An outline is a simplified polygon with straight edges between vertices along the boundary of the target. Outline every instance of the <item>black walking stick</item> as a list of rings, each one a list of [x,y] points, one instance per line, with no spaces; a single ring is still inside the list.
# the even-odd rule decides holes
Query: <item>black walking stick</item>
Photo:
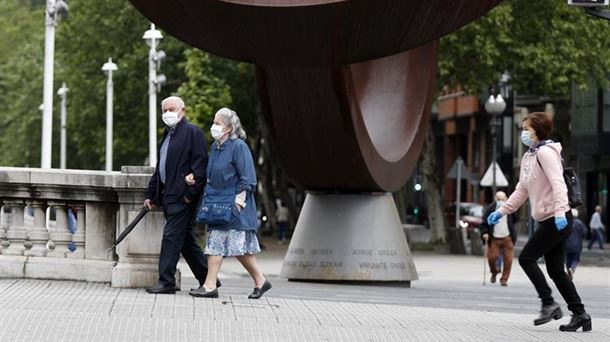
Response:
[[[114,248],[125,239],[125,238],[135,227],[147,213],[148,213],[149,209],[143,206],[141,210],[138,214],[134,219],[123,231],[116,240],[112,246],[109,250],[110,251]]]

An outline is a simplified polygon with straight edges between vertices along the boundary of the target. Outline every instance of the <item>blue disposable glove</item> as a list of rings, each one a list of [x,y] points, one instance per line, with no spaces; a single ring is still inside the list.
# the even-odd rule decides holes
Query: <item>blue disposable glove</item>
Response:
[[[490,225],[494,225],[498,223],[502,217],[503,216],[500,212],[496,210],[488,216],[487,221],[488,224]]]
[[[564,229],[568,224],[568,222],[566,218],[562,216],[559,216],[555,217],[555,224],[558,231],[560,231]]]

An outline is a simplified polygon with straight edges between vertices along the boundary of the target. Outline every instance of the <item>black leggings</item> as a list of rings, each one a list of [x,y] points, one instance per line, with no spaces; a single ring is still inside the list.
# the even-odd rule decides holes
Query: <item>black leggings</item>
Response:
[[[568,309],[575,314],[580,314],[586,311],[584,307],[573,283],[564,270],[566,250],[565,243],[566,238],[571,234],[573,219],[570,211],[567,211],[566,216],[568,224],[563,230],[558,231],[555,225],[554,216],[539,223],[539,227],[524,247],[519,257],[519,263],[535,287],[543,305],[548,305],[554,302],[550,289],[542,272],[538,266],[537,260],[544,255],[547,272],[568,305]]]

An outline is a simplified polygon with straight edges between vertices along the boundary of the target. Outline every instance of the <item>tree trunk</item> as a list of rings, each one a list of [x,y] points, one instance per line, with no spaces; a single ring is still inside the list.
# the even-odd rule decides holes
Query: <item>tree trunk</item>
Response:
[[[271,164],[270,151],[268,143],[269,141],[266,128],[263,120],[259,120],[260,139],[258,140],[259,152],[262,157],[262,164],[258,165],[261,158],[257,158],[256,163],[259,169],[259,179],[261,183],[262,191],[260,194],[260,198],[263,210],[267,218],[268,227],[273,231],[273,228],[276,228],[274,195],[273,190],[273,165]],[[261,225],[265,225],[261,216]]]
[[[442,190],[438,179],[436,175],[435,144],[432,126],[427,129],[427,135],[421,156],[420,163],[420,167],[422,178],[424,201],[426,208],[431,236],[431,243],[446,243],[447,239],[447,227],[443,210]]]

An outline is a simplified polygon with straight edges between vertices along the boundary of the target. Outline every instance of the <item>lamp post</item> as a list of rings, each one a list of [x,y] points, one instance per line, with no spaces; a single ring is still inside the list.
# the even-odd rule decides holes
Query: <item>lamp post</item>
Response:
[[[64,0],[47,0],[45,14],[45,43],[44,66],[43,95],[43,113],[42,128],[41,151],[41,168],[51,168],[52,144],[52,120],[53,95],[54,49],[55,27],[62,16],[67,18],[68,10],[68,6]]]
[[[492,94],[485,103],[485,108],[488,113],[492,115],[492,119],[490,124],[491,128],[492,142],[492,170],[493,174],[492,187],[492,199],[495,195],[497,190],[496,179],[496,167],[497,139],[498,127],[500,124],[497,117],[503,113],[506,108],[506,103],[501,95],[499,94],[495,96]]]
[[[61,88],[57,92],[61,99],[61,105],[60,128],[60,169],[66,169],[66,154],[67,134],[66,130],[67,116],[67,96],[68,90],[64,81]]]
[[[149,165],[155,167],[157,160],[157,111],[157,95],[166,79],[163,74],[157,75],[157,71],[160,67],[160,63],[166,56],[164,52],[156,50],[158,42],[163,38],[161,32],[155,29],[155,25],[151,24],[150,29],[144,33],[143,38],[150,47],[149,54],[149,137]]]
[[[108,62],[103,65],[102,69],[108,76],[107,85],[106,90],[107,90],[106,113],[106,156],[105,171],[112,171],[113,153],[113,89],[112,72],[118,69],[117,65],[113,63],[111,58],[108,58]]]

